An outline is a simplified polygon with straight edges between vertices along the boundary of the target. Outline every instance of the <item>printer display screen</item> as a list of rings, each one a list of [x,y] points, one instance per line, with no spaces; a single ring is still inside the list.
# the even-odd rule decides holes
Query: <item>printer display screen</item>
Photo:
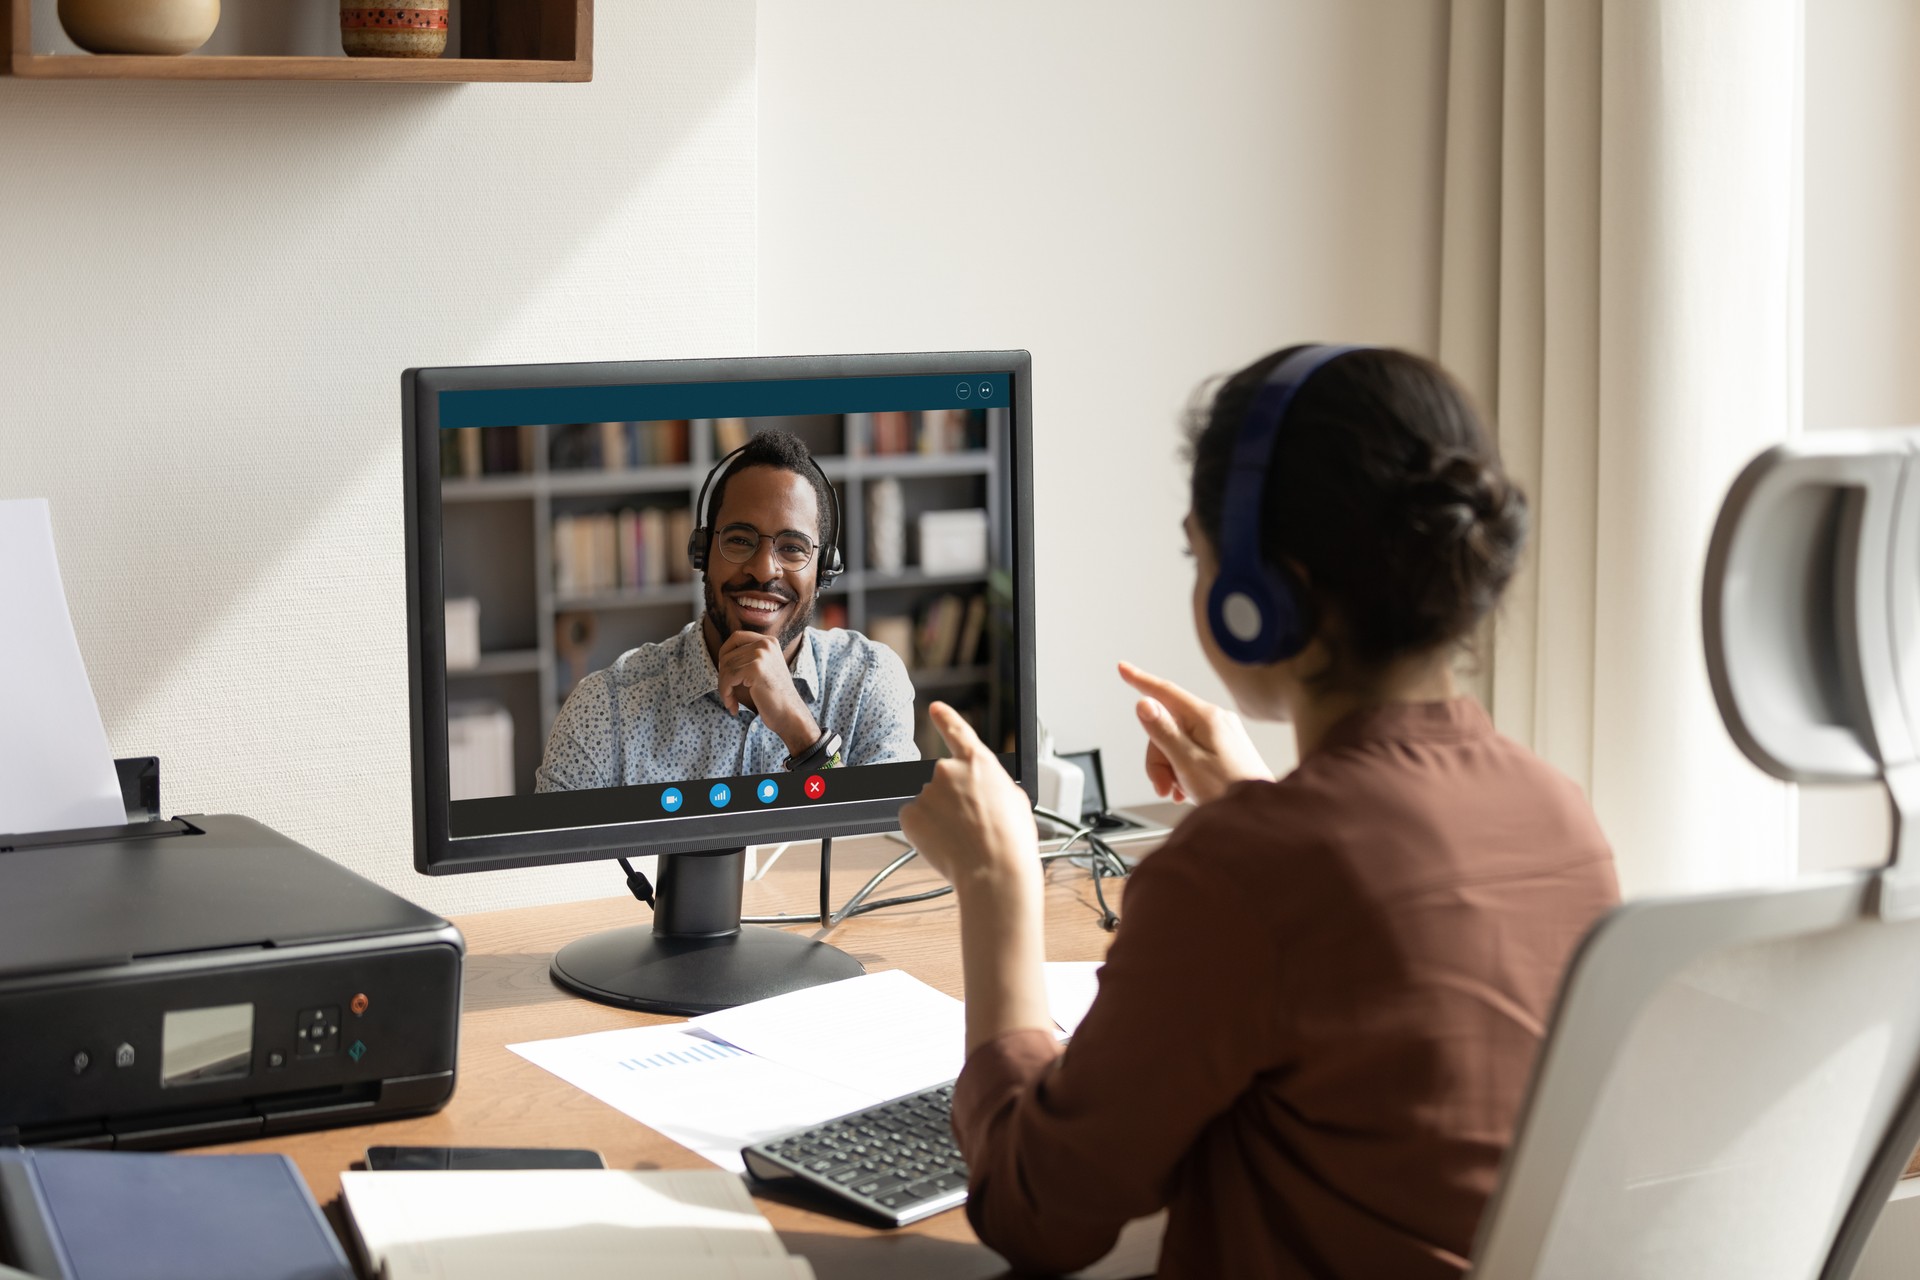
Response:
[[[249,1003],[167,1012],[163,1017],[161,1081],[163,1088],[245,1077],[250,1072],[254,1007]]]

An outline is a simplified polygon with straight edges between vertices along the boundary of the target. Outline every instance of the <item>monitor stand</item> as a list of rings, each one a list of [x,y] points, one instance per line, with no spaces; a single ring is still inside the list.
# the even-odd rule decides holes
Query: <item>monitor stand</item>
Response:
[[[740,924],[746,849],[740,848],[660,856],[652,926],[629,926],[583,937],[559,949],[551,963],[551,977],[561,987],[598,1002],[653,1013],[695,1015],[864,974],[860,962],[829,944],[766,927]]]

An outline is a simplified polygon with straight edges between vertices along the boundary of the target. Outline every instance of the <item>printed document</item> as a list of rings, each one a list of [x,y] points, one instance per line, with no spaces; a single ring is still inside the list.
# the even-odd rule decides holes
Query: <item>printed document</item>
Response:
[[[881,1101],[938,1085],[959,1075],[966,1047],[963,1003],[898,970],[888,970],[804,989],[699,1017],[688,1023],[750,1053],[843,1085]]]
[[[1098,991],[1097,972],[1102,962],[1047,962],[1044,967],[1044,977],[1050,1013],[1063,1032],[1072,1036],[1086,1015]]]
[[[604,1032],[508,1046],[515,1053],[729,1171],[745,1172],[740,1150],[743,1146],[873,1105],[887,1099],[829,1081],[696,1033],[681,1023]]]
[[[0,500],[0,617],[7,620],[0,628],[0,835],[122,825],[127,821],[113,759],[71,622],[54,547],[49,507],[44,499]]]

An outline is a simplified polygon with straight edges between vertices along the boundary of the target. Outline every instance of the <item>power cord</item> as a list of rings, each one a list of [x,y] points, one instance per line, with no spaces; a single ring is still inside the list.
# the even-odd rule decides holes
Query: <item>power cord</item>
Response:
[[[626,884],[635,898],[651,908],[655,907],[655,897],[653,887],[645,875],[634,868],[627,858],[621,857],[617,859],[622,869],[626,874]]]

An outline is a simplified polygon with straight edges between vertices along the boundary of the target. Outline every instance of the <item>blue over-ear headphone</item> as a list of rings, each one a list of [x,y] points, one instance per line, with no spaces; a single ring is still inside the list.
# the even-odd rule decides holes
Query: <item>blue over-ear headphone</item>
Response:
[[[1326,363],[1361,346],[1316,344],[1302,347],[1281,361],[1257,392],[1241,424],[1225,486],[1218,550],[1221,565],[1208,597],[1207,618],[1217,645],[1230,660],[1249,666],[1291,659],[1302,651],[1312,637],[1315,623],[1310,598],[1286,565],[1267,563],[1261,545],[1266,481],[1287,412],[1301,386]]]

